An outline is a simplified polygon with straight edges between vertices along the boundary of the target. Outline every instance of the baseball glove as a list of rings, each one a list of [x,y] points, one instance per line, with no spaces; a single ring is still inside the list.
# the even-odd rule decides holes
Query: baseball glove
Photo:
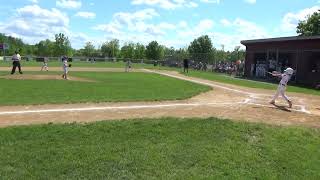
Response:
[[[69,64],[69,67],[72,67],[72,64]]]

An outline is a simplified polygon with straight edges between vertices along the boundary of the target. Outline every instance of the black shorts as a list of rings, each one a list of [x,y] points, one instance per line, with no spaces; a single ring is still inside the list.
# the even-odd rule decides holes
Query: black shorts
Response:
[[[20,66],[20,61],[13,61],[12,65],[13,63],[13,66]]]

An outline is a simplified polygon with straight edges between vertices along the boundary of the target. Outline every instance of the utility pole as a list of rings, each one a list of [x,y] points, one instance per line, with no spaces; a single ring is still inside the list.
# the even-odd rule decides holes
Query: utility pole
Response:
[[[224,50],[225,46],[224,44],[221,44],[222,52],[222,60],[225,61],[225,54]]]

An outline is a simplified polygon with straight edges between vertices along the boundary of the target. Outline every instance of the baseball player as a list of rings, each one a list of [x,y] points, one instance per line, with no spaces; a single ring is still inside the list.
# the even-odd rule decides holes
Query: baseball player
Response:
[[[183,62],[184,70],[183,68],[185,74],[186,71],[188,74],[189,64],[189,60],[188,59],[184,59]]]
[[[269,73],[273,76],[277,77],[281,77],[281,80],[278,87],[277,91],[270,103],[271,104],[275,105],[275,100],[278,98],[279,94],[288,102],[289,106],[289,108],[292,108],[292,102],[285,94],[287,84],[294,72],[294,70],[290,67],[286,69],[283,74],[276,72]]]
[[[44,68],[47,72],[48,70],[48,59],[46,58],[44,58],[43,64],[41,70],[42,72],[43,70]]]
[[[69,67],[68,63],[68,59],[65,55],[62,59],[63,63],[62,68],[63,66],[63,73],[62,78],[66,80],[68,80],[67,76],[68,72],[68,67]]]
[[[127,60],[125,68],[125,72],[129,72],[131,68],[131,61],[129,60]]]
[[[21,74],[23,74],[21,70],[21,66],[20,63],[21,57],[19,53],[17,52],[19,51],[15,51],[15,53],[12,57],[13,65],[12,69],[11,74],[14,74],[17,66],[19,70],[20,75]]]

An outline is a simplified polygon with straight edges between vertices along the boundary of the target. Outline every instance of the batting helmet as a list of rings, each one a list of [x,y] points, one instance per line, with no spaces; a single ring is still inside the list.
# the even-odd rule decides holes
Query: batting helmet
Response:
[[[289,67],[290,68],[287,68],[284,72],[289,75],[291,75],[295,72],[294,71],[293,69]]]

